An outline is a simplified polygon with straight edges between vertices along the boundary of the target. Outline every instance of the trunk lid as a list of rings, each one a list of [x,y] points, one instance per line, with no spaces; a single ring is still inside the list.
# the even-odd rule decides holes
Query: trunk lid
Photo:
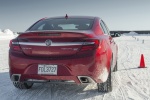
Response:
[[[47,57],[68,56],[73,55],[77,53],[79,51],[83,44],[84,43],[85,39],[91,37],[92,34],[91,33],[90,35],[91,31],[57,31],[46,31],[42,32],[27,32],[19,35],[18,38],[19,43],[21,48],[24,53],[25,54],[29,56],[36,56]]]

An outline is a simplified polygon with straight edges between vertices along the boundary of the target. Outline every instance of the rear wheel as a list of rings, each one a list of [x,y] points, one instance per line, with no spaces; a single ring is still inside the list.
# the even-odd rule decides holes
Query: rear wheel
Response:
[[[33,85],[33,83],[20,82],[13,82],[13,84],[16,88],[23,89],[30,89]]]
[[[111,76],[111,71],[110,71],[107,81],[103,83],[97,83],[98,88],[98,92],[111,92],[112,90]]]

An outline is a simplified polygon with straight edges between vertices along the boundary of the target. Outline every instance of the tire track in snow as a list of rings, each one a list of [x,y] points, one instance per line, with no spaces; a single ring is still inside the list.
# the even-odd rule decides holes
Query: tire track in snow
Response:
[[[119,81],[120,79],[119,74],[118,76],[118,72],[113,72],[112,75],[112,88],[113,88],[112,92],[106,93],[104,95],[102,100],[126,100],[124,94],[123,95],[123,90],[121,86]],[[118,98],[118,96],[119,96],[119,97]],[[110,97],[111,97],[111,98],[110,99]]]
[[[122,61],[122,66],[123,66],[125,71],[127,72],[127,76],[130,80],[129,81],[133,80],[132,79],[129,74],[128,69],[126,66],[126,62],[127,60],[127,63],[131,62],[130,61],[131,56],[130,51],[128,44],[127,42],[125,46],[124,44],[125,48],[125,51],[128,53],[123,57],[127,59],[126,60],[126,61],[124,61],[124,59],[120,60]],[[123,85],[125,87],[124,85],[126,84],[122,83]],[[127,91],[126,94],[128,94]],[[124,90],[126,89],[124,88]],[[131,73],[130,72],[130,74],[131,74]],[[129,97],[129,96],[128,95],[128,97]]]
[[[105,93],[102,99],[103,100],[105,100],[105,95],[106,95]]]
[[[130,79],[132,80],[130,85],[130,87],[129,85],[130,89],[134,89],[134,91],[136,91],[138,95],[139,95],[145,99],[147,100],[149,98],[148,95],[143,93],[143,90],[142,92],[139,86],[136,86],[136,83],[141,83],[141,79],[139,82],[139,79],[135,76],[137,76],[137,72],[136,71],[132,71],[132,74],[130,70],[127,71],[127,72]],[[141,51],[141,45],[139,46],[138,44],[134,46],[136,46],[136,53],[135,50],[133,54],[138,55],[143,54],[141,53],[142,49]],[[142,75],[143,78],[143,76],[147,77],[148,73],[146,76],[146,72],[148,71],[140,69],[137,68],[137,70],[140,70],[138,73]],[[128,49],[130,47],[129,51],[131,54],[131,47],[133,50],[133,47],[128,46]],[[135,65],[133,64],[132,64],[133,66]],[[146,80],[145,83],[147,82]],[[133,84],[134,84],[133,86],[132,84]],[[131,88],[131,84],[132,86]],[[140,56],[139,57],[140,59]]]
[[[119,51],[119,56],[118,60],[121,64],[122,66],[124,63],[124,58],[126,58],[126,53],[125,53],[127,48],[125,47],[127,44],[127,42],[124,43],[126,44],[123,44],[119,43],[122,44],[118,46],[121,46],[119,47],[124,49],[119,50],[120,52]],[[119,91],[120,91],[122,96],[122,100],[127,100],[126,92],[125,92],[123,87],[125,86],[122,85],[122,81],[121,84],[118,84],[120,88]],[[118,75],[118,79],[122,80],[121,79],[121,76]],[[118,81],[116,80],[115,80],[116,82]],[[121,50],[122,50],[122,51],[121,52]],[[125,52],[124,53],[124,51],[125,51]]]
[[[118,80],[120,80],[120,78],[117,72],[114,73],[113,82],[114,85],[113,86],[113,91],[116,91],[114,92],[113,93],[115,100],[117,99],[118,93],[122,93],[121,94],[121,100],[125,100],[125,97],[122,91],[123,91],[121,86]],[[114,88],[116,84],[117,86],[117,88],[115,90]],[[117,96],[116,94],[117,92]],[[118,92],[118,91],[119,91],[120,92]],[[119,99],[120,99],[120,98],[119,97]]]
[[[120,47],[120,48],[124,48],[120,50],[122,50],[123,51],[119,53],[119,62],[120,60],[122,67],[123,65],[124,70],[127,71],[127,67],[126,69],[125,65],[126,61],[129,62],[131,57],[131,54],[129,53],[129,49],[127,45],[128,43],[127,42],[123,44],[119,43],[121,44]],[[122,86],[119,87],[121,87],[120,90],[124,98],[121,98],[125,100],[129,98],[128,97],[126,94],[128,93],[125,91],[125,87],[121,82]],[[132,79],[129,77],[129,76],[128,72],[127,72],[128,76],[128,78]],[[122,55],[121,56],[121,54],[122,54]],[[120,77],[120,76],[119,75],[119,77]],[[123,83],[124,83],[124,82],[123,81]]]
[[[120,66],[120,61],[122,65],[122,61],[121,60],[122,60],[122,58],[124,58],[124,57],[126,53],[124,52],[125,50],[124,49],[127,49],[124,47],[124,44],[122,44],[122,40],[117,40],[118,48],[119,50],[118,50],[118,69],[120,69],[119,65]],[[122,87],[121,82],[120,82],[120,85],[119,82],[118,82],[119,80],[121,81],[120,79],[121,79],[120,77],[122,76],[119,76],[119,74],[118,73],[120,72],[117,72],[118,75],[117,77],[118,77],[113,79],[114,83],[117,84],[117,86],[118,87],[117,90],[116,89],[117,93],[120,93],[121,95],[119,98],[117,94],[116,98],[122,99],[121,100],[126,100],[126,98],[124,93],[124,91]],[[123,41],[126,44],[126,42]],[[120,48],[121,48],[121,49]],[[118,92],[119,91],[119,92]],[[120,98],[121,97],[121,98]]]
[[[114,80],[118,83],[119,86],[120,86],[119,91],[120,91],[122,96],[121,95],[122,99],[122,100],[126,100],[126,96],[123,89],[122,85],[121,84],[120,85],[118,81],[119,80],[121,80],[120,76],[118,74],[118,78]],[[117,80],[117,79],[118,79],[118,80]]]
[[[22,90],[16,89],[16,91],[18,91],[14,99],[12,100],[35,100],[35,98],[39,96],[39,95],[43,90],[42,86],[38,86],[37,90],[36,88],[35,90],[34,87],[30,90]],[[34,94],[34,95],[33,96],[33,94]],[[26,96],[27,95],[29,96]]]
[[[127,59],[126,60],[127,60],[127,63],[130,63],[130,64],[133,63],[131,62],[131,59],[134,59],[132,58],[131,50],[132,48],[128,45],[127,44],[125,46],[126,47],[126,50],[125,51],[127,51],[127,56],[125,56],[124,57],[122,56],[122,58],[125,58],[126,57]],[[131,76],[133,76],[133,73],[131,73],[128,71],[128,68],[126,67],[126,62],[125,61],[123,62],[123,60],[121,60],[122,61],[122,65],[126,71],[127,73],[127,75],[130,80],[134,80],[135,83],[135,78],[132,77]],[[143,97],[144,99],[148,99],[148,97],[143,94],[140,93],[138,91],[135,90],[141,96],[141,99]],[[140,52],[140,49],[137,50],[138,52],[136,52],[137,53]],[[134,88],[137,88],[137,87],[134,87]],[[134,52],[135,52],[135,51]],[[133,64],[132,65],[133,65]],[[131,65],[130,65],[131,66]],[[136,81],[137,81],[137,80]]]
[[[149,98],[149,95],[144,94],[140,89],[134,86],[132,82],[128,84],[128,90],[134,90],[137,94],[138,95],[142,98],[146,100],[150,99]],[[142,92],[139,92],[140,91]]]

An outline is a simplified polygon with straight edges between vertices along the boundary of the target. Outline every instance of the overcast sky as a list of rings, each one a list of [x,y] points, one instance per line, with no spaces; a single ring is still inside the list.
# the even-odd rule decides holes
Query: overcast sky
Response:
[[[71,15],[76,15],[97,16],[103,19],[105,23],[106,23],[110,30],[150,30],[150,0],[0,0],[0,29],[4,29],[8,28],[14,31],[24,31],[36,21],[44,17],[62,16],[66,14]]]

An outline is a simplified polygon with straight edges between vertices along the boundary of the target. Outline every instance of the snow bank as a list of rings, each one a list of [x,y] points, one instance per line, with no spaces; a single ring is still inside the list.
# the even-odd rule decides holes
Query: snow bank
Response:
[[[2,34],[3,33],[1,29],[0,30],[0,34]]]
[[[9,30],[11,29],[6,29],[2,31],[0,28],[0,40],[2,40],[11,39],[16,37],[16,35],[14,35],[13,31]]]
[[[14,35],[12,31],[10,29],[6,29],[2,32],[4,32],[4,34],[10,35]]]
[[[125,33],[122,35],[129,36],[135,36],[140,35],[138,33],[134,32],[128,32],[130,33]]]
[[[135,32],[131,31],[133,32],[125,33],[124,32],[122,36],[150,36],[150,34],[139,34]]]

